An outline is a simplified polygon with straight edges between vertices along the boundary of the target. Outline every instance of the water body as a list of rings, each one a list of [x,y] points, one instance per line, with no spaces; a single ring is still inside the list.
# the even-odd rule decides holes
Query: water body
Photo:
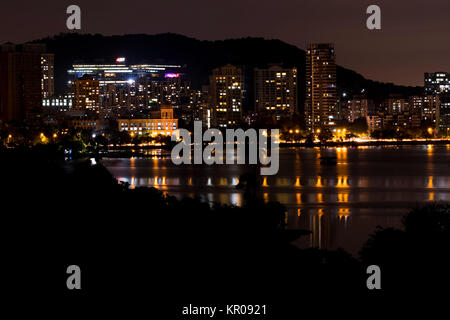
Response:
[[[280,150],[280,169],[276,176],[261,177],[261,191],[264,199],[279,201],[288,207],[288,227],[312,230],[312,235],[297,240],[297,245],[304,247],[317,247],[325,249],[343,248],[355,255],[377,226],[390,227],[401,227],[402,216],[415,206],[434,201],[450,201],[450,145],[425,145],[415,146],[358,147],[350,148],[285,148]],[[243,201],[243,193],[235,187],[241,174],[248,171],[259,172],[259,170],[248,166],[228,165],[207,166],[203,165],[174,165],[169,157],[164,157],[160,150],[150,150],[147,158],[138,158],[104,159],[103,163],[115,177],[122,181],[130,183],[131,187],[144,186],[152,186],[179,198],[186,196],[201,198],[205,201],[241,205]],[[323,164],[319,159],[324,156],[337,157],[336,164]]]

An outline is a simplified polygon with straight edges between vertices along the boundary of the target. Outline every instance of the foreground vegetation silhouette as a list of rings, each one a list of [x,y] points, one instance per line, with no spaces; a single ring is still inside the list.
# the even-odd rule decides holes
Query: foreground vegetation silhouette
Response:
[[[281,204],[272,202],[267,203],[251,197],[242,207],[203,203],[198,199],[187,198],[178,200],[153,188],[130,189],[128,185],[120,183],[100,164],[92,165],[89,160],[79,160],[68,163],[59,155],[48,151],[43,145],[30,150],[1,150],[0,157],[4,205],[2,220],[5,254],[6,281],[12,295],[22,296],[36,294],[58,298],[77,295],[79,299],[140,299],[143,292],[156,294],[158,303],[189,303],[193,301],[216,303],[233,300],[258,303],[280,301],[291,308],[306,307],[298,304],[299,297],[314,297],[318,294],[350,294],[364,296],[374,294],[366,288],[366,267],[373,264],[381,266],[383,294],[391,291],[416,289],[422,286],[445,285],[449,250],[450,210],[448,204],[437,204],[413,210],[404,220],[405,230],[379,229],[370,238],[361,251],[359,260],[342,250],[330,251],[315,249],[301,250],[290,243],[309,232],[304,230],[289,230],[285,229],[286,209]],[[83,273],[83,289],[79,293],[69,292],[66,288],[66,267],[73,264],[79,265]]]

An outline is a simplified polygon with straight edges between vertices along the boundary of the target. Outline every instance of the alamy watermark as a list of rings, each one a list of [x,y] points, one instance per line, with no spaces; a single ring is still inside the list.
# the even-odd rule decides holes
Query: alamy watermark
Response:
[[[381,10],[379,6],[377,5],[371,5],[367,8],[366,13],[371,15],[367,18],[366,25],[369,30],[380,30],[381,28]]]
[[[71,5],[67,7],[66,12],[66,13],[71,15],[66,19],[66,27],[70,30],[75,30],[73,29],[80,30],[81,28],[81,8],[77,5]]]
[[[222,132],[218,129],[208,129],[203,133],[201,121],[194,121],[193,143],[191,133],[185,129],[179,129],[179,136],[182,140],[172,149],[171,156],[172,162],[177,165],[184,164],[192,164],[192,158],[194,164],[224,164],[224,144],[225,146],[225,164],[246,164],[246,147],[248,144],[248,164],[258,164],[258,160],[261,165],[260,172],[261,175],[276,175],[279,169],[279,130],[277,129],[259,129],[258,133],[255,129],[249,129],[245,131],[241,129],[226,129],[225,137],[224,141]],[[171,139],[176,142],[179,138],[175,133]],[[203,151],[203,142],[211,142],[207,145]],[[235,146],[237,146],[236,158],[234,156]],[[192,150],[191,145],[193,145],[193,158],[192,155]]]
[[[70,276],[67,278],[66,285],[69,290],[75,290],[73,289],[80,290],[81,288],[81,270],[79,266],[77,265],[71,265],[67,267],[66,273]]]
[[[370,290],[375,290],[373,289],[380,290],[381,288],[381,270],[379,266],[377,265],[371,265],[367,267],[366,273],[370,275],[367,279],[366,284],[367,288]]]

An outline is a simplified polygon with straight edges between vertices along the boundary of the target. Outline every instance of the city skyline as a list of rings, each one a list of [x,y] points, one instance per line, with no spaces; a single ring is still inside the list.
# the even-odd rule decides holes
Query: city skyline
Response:
[[[267,1],[259,2],[257,7],[252,1],[245,3],[229,2],[222,4],[211,5],[203,1],[187,4],[180,3],[175,6],[160,3],[154,4],[132,2],[125,8],[119,3],[109,2],[107,6],[102,2],[90,3],[83,1],[77,2],[82,10],[82,33],[100,33],[106,35],[140,33],[155,34],[169,32],[183,34],[203,40],[217,40],[253,36],[271,39],[278,39],[306,50],[307,43],[334,42],[339,55],[338,60],[340,65],[356,70],[368,79],[405,85],[422,85],[423,73],[450,70],[450,62],[447,58],[450,48],[450,44],[442,41],[450,23],[446,17],[450,4],[445,1],[433,1],[398,2],[378,1],[382,14],[382,29],[374,31],[366,29],[365,22],[368,16],[365,12],[370,3],[366,2],[356,4],[349,1],[334,3],[330,1],[324,1],[319,4],[308,0],[300,4],[282,1],[275,6]],[[67,31],[65,25],[66,15],[65,10],[70,3],[65,1],[45,5],[47,1],[37,4],[26,1],[26,3],[13,3],[0,13],[1,20],[8,24],[16,25],[21,21],[27,21],[28,28],[11,28],[0,30],[0,39],[4,42],[9,41],[19,43],[37,39]],[[149,19],[142,16],[156,12],[164,12],[169,14],[155,14]]]
[[[367,300],[373,310],[394,304],[403,312],[412,308],[398,298],[438,294],[450,284],[450,241],[450,83],[449,0],[376,1],[256,0],[219,2],[203,0],[160,2],[107,0],[68,2],[20,0],[3,4],[0,15],[0,157],[1,194],[5,200],[3,214],[6,305],[13,301],[14,312],[25,310],[35,316],[43,307],[47,316],[60,307],[59,317],[79,311],[119,314],[122,307],[128,316],[143,309],[143,314],[162,319],[242,318],[286,319],[302,317],[309,308],[318,316],[325,308],[346,315]]]
[[[162,119],[155,115],[163,105],[169,105],[174,115],[171,119],[181,119],[181,126],[192,127],[193,121],[201,121],[208,129],[212,125],[223,129],[256,124],[261,121],[274,121],[286,135],[284,141],[298,141],[303,139],[292,136],[294,128],[298,134],[300,128],[307,129],[312,135],[310,139],[320,141],[341,141],[355,138],[395,138],[399,139],[448,136],[450,78],[448,72],[424,73],[424,89],[419,93],[407,94],[390,91],[381,95],[368,95],[364,88],[340,87],[336,80],[336,54],[333,43],[309,44],[305,57],[304,87],[298,87],[297,68],[284,68],[280,65],[268,63],[265,68],[229,64],[209,70],[209,86],[203,86],[201,90],[192,87],[185,77],[184,68],[179,65],[158,65],[150,64],[128,65],[126,57],[117,57],[110,62],[90,64],[76,62],[66,71],[69,77],[68,86],[63,95],[54,95],[54,54],[46,52],[46,44],[35,43],[22,45],[2,45],[0,69],[0,94],[1,120],[9,122],[42,118],[44,123],[62,126],[69,124],[74,128],[93,129],[96,133],[112,126],[104,121],[130,118],[143,121],[132,124],[134,136],[150,132],[154,138],[159,133],[170,134],[169,127],[160,124],[165,121],[158,120],[152,127],[147,118]],[[297,96],[305,94],[304,106],[297,108]],[[170,122],[170,129],[178,130],[177,124]],[[252,86],[255,92],[247,93]],[[366,128],[359,126],[366,121]],[[189,73],[197,73],[194,67]]]

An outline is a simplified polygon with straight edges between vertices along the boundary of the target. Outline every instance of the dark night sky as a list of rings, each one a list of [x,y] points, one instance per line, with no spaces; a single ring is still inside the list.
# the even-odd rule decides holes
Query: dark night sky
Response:
[[[206,0],[139,1],[135,0],[111,0],[107,1],[81,0],[76,1],[56,0],[16,0],[0,3],[0,42],[23,42],[67,31],[65,26],[67,5],[78,4],[82,10],[82,33],[118,34],[174,32],[204,40],[214,40],[250,36],[280,39],[304,49],[307,42],[335,42],[338,61],[340,65],[353,69],[371,79],[407,85],[423,85],[423,71],[450,71],[450,0],[378,0],[374,1],[358,0],[230,0],[226,1]],[[380,5],[382,12],[382,31],[370,31],[366,29],[366,7],[371,4]]]

